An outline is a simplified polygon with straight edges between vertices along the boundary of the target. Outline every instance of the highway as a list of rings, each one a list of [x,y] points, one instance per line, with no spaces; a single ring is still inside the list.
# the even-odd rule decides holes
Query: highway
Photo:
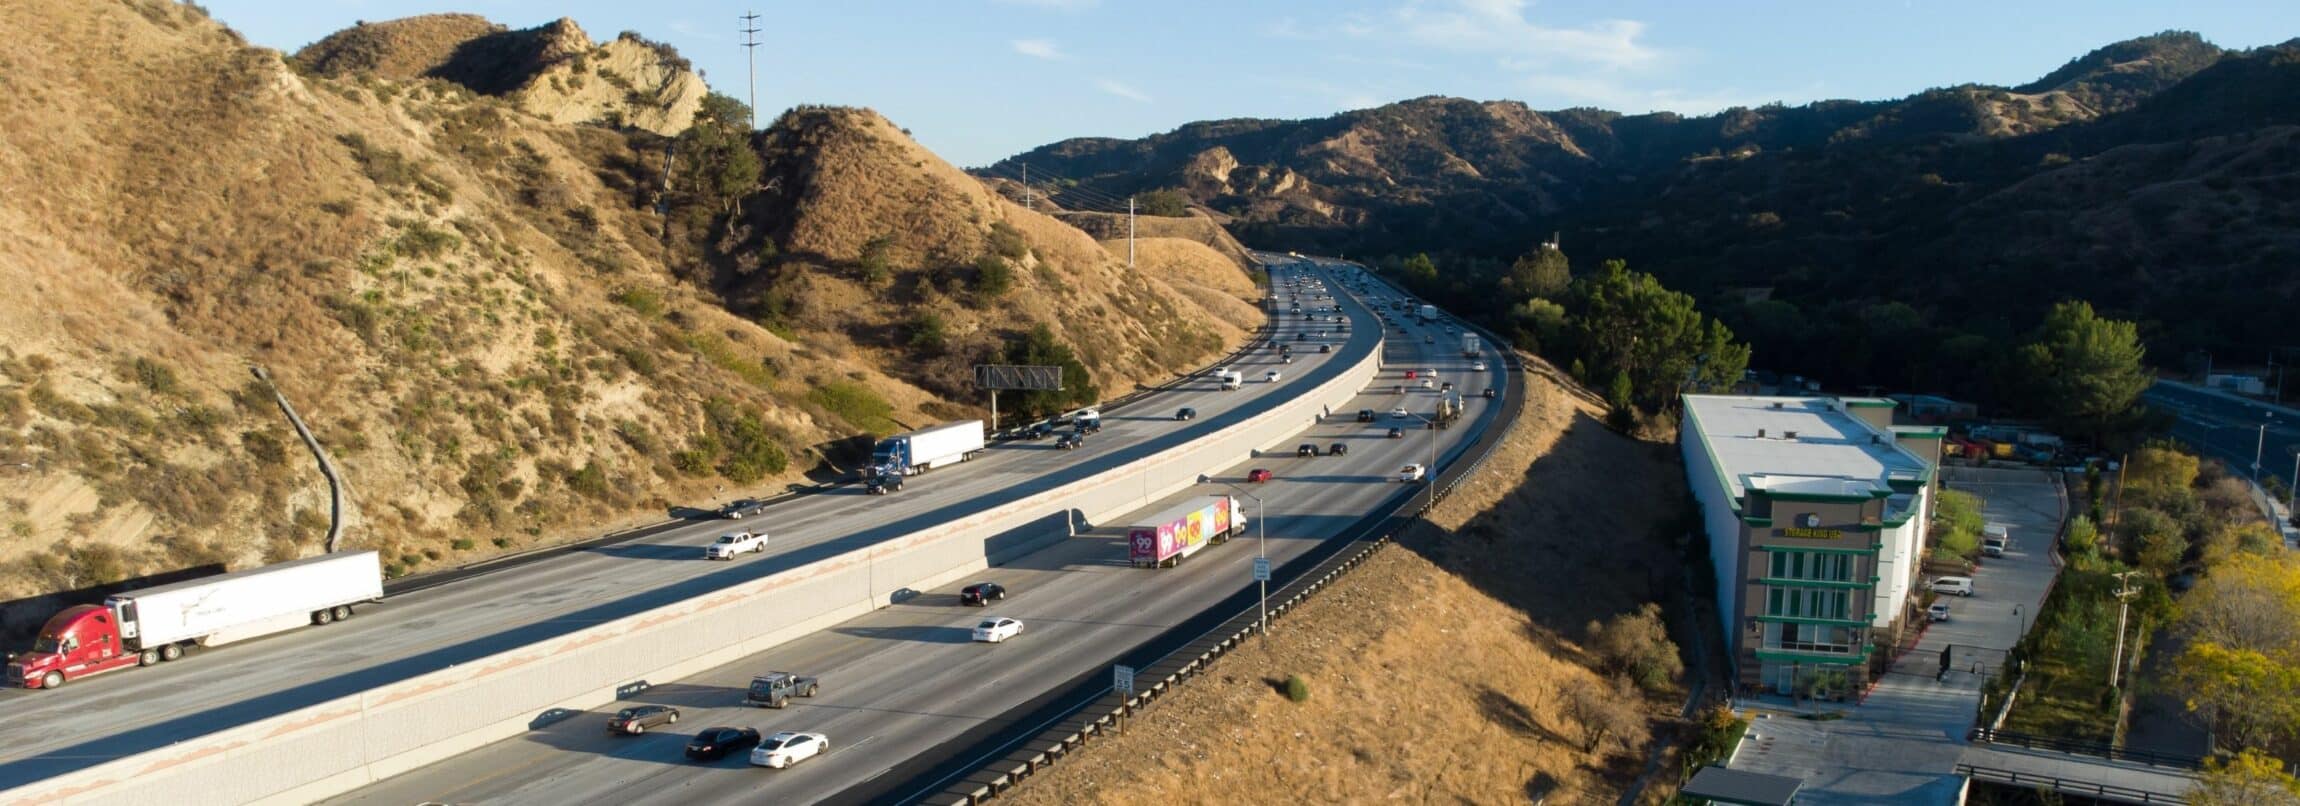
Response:
[[[701,559],[702,545],[739,522],[707,520],[397,596],[362,608],[352,620],[192,654],[180,661],[75,681],[59,690],[0,690],[0,706],[11,716],[0,727],[0,787],[13,787],[305,707],[678,602],[945,522],[1128,463],[1249,418],[1266,404],[1333,379],[1381,340],[1368,313],[1352,309],[1360,325],[1328,339],[1332,355],[1301,349],[1279,383],[1248,382],[1243,390],[1222,392],[1211,379],[1189,381],[1105,416],[1105,429],[1079,451],[1056,451],[1051,440],[1000,444],[968,463],[915,477],[902,493],[874,498],[852,485],[780,502],[764,515],[739,523],[774,533],[770,551],[719,564]],[[1279,365],[1274,352],[1257,351],[1237,365],[1251,380]],[[1276,337],[1289,340],[1306,325],[1296,316],[1279,320]],[[1170,416],[1182,405],[1197,408],[1197,419],[1177,422]]]
[[[1211,481],[1169,497],[1135,516],[1190,498],[1242,490],[1264,501],[1240,500],[1258,522],[1244,535],[1204,550],[1170,570],[1129,567],[1123,518],[1082,530],[1079,535],[981,574],[1010,588],[1010,599],[981,609],[956,604],[957,583],[680,681],[650,681],[610,707],[559,717],[520,735],[340,797],[336,802],[361,804],[574,802],[607,799],[636,803],[876,802],[896,780],[1012,720],[1037,698],[1103,668],[1131,649],[1192,618],[1214,603],[1251,589],[1258,530],[1265,530],[1274,565],[1298,558],[1384,502],[1414,491],[1394,478],[1402,464],[1428,462],[1433,445],[1448,456],[1458,453],[1500,408],[1477,394],[1503,377],[1490,346],[1485,356],[1494,372],[1474,373],[1441,326],[1408,325],[1405,335],[1391,329],[1381,378],[1351,406],[1338,408],[1309,432],[1235,467],[1211,470]],[[825,733],[832,742],[828,754],[787,770],[752,768],[739,756],[703,764],[684,760],[681,748],[696,730],[718,725]],[[1467,392],[1465,421],[1439,431],[1383,414],[1371,423],[1356,422],[1356,408],[1430,413],[1438,396],[1411,383],[1403,395],[1394,392],[1406,369],[1434,369]],[[786,710],[752,709],[738,703],[751,676],[770,669],[822,676],[822,696],[797,700]],[[614,708],[649,702],[676,706],[684,715],[677,727],[638,737],[608,735],[603,724]],[[985,615],[1014,617],[1028,625],[1023,635],[1005,644],[972,644],[968,629]],[[1349,445],[1347,456],[1296,457],[1296,443]],[[1370,337],[1382,328],[1370,314],[1352,309],[1352,339]],[[1272,470],[1275,478],[1259,485],[1243,481],[1255,467]],[[1286,370],[1290,374],[1318,357],[1314,345]],[[1248,367],[1248,389],[1255,387],[1259,368]],[[1285,315],[1280,323],[1298,329],[1301,318]],[[1406,429],[1400,439],[1385,436],[1392,425]]]
[[[2185,385],[2158,382],[2143,393],[2143,399],[2155,408],[2168,412],[2176,418],[2171,435],[2206,456],[2223,461],[2234,475],[2250,476],[2257,451],[2261,461],[2260,476],[2263,483],[2272,476],[2290,485],[2295,454],[2300,452],[2300,413],[2287,409],[2225,396]]]

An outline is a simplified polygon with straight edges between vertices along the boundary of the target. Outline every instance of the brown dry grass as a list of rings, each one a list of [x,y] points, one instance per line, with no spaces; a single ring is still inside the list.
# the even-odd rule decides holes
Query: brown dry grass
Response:
[[[909,310],[833,277],[791,278],[838,305],[788,339],[728,310],[716,294],[681,283],[661,262],[660,220],[602,178],[610,161],[648,158],[615,134],[550,123],[443,81],[304,76],[183,4],[159,0],[24,0],[1,17],[0,93],[0,256],[0,372],[0,599],[85,583],[29,571],[24,559],[122,545],[122,574],[219,561],[245,565],[314,553],[324,522],[324,485],[246,366],[266,365],[347,472],[353,511],[345,547],[381,549],[396,572],[422,570],[662,517],[669,506],[781,489],[814,461],[809,451],[857,431],[808,395],[818,383],[852,383],[891,404],[895,421],[925,424],[971,409],[923,389],[915,362],[870,340]],[[1026,223],[1038,252],[1076,262],[1050,266],[1062,304],[1019,293],[1001,322],[1059,322],[1073,341],[1102,337],[1120,348],[1093,365],[1115,379],[1150,377],[1215,354],[1246,327],[1227,310],[1193,339],[1145,323],[1180,319],[1199,304],[1155,280],[1114,276],[1110,258],[1089,237],[1041,220]],[[923,190],[953,203],[980,186],[921,149],[881,163],[827,167],[821,195],[865,216],[901,208]],[[679,469],[670,458],[706,430],[706,404],[715,398],[755,414],[792,465],[749,486]],[[1005,206],[967,201],[956,225],[897,219],[915,247],[973,258],[991,221],[1032,216]]]
[[[1562,689],[1601,680],[1577,645],[1581,620],[1624,612],[1659,595],[1648,583],[1676,565],[1670,545],[1654,536],[1681,501],[1680,471],[1665,448],[1605,432],[1595,399],[1551,372],[1531,378],[1531,399],[1516,430],[1482,472],[1436,510],[1431,522],[1275,624],[1266,644],[1244,647],[1137,718],[1116,738],[1098,742],[1024,784],[1010,798],[1021,804],[1328,803],[1381,801],[1503,803],[1546,797],[1552,804],[1617,801],[1675,708],[1666,696],[1639,704],[1655,726],[1583,754],[1579,726],[1562,716]],[[1304,676],[1312,693],[1306,703],[1291,703],[1275,690],[1288,674]]]

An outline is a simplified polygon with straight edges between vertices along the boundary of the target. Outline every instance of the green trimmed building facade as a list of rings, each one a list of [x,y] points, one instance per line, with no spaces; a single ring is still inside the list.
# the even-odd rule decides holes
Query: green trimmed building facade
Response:
[[[1741,689],[1790,693],[1802,682],[1862,688],[1873,667],[1922,616],[1914,599],[1935,493],[1935,476],[1943,433],[1939,429],[1892,426],[1893,401],[1877,398],[1686,395],[1680,438],[1690,487],[1701,509],[1716,581],[1720,617]]]

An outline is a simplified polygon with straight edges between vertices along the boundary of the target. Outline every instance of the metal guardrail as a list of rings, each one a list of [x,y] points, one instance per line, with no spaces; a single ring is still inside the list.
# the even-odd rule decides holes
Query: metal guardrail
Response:
[[[1120,729],[1131,717],[1186,681],[1209,669],[1216,660],[1242,644],[1258,630],[1259,605],[1249,605],[1203,634],[1137,671],[1136,681],[1156,680],[1131,698],[1105,692],[1077,702],[972,764],[921,792],[903,796],[904,803],[962,804],[970,806],[995,799],[1094,739]],[[1385,516],[1378,507],[1367,526],[1314,566],[1284,582],[1272,594],[1269,618],[1276,622],[1302,602],[1374,556],[1408,526],[1449,495],[1465,479],[1474,476],[1494,454],[1494,448],[1513,431],[1526,401],[1522,391],[1504,397],[1494,425],[1462,448],[1449,472],[1435,467],[1425,493],[1406,495]],[[1499,370],[1518,384],[1523,384],[1524,363],[1514,352],[1502,350],[1503,341],[1489,341],[1500,355]]]
[[[1954,771],[1973,780],[2034,788],[2043,788],[2060,793],[2080,795],[2100,799],[2145,804],[2185,804],[2189,802],[2185,795],[2152,792],[2138,789],[1986,767],[1958,764]]]
[[[2005,731],[1976,726],[1967,734],[1970,741],[2096,757],[2114,761],[2132,761],[2151,766],[2176,768],[2191,771],[2205,769],[2205,759],[2195,756],[2128,749],[2101,742],[2075,740]]]

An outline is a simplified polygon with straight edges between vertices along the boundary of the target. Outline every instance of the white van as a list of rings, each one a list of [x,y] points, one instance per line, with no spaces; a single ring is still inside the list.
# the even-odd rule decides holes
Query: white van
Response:
[[[1982,531],[1983,545],[1983,552],[1985,556],[1994,557],[2002,557],[2009,546],[2009,530],[2005,525],[1992,523],[1985,525]]]
[[[1929,585],[1929,589],[1938,594],[1970,597],[1974,595],[1974,586],[1972,578],[1960,576],[1945,576],[1934,579]]]

